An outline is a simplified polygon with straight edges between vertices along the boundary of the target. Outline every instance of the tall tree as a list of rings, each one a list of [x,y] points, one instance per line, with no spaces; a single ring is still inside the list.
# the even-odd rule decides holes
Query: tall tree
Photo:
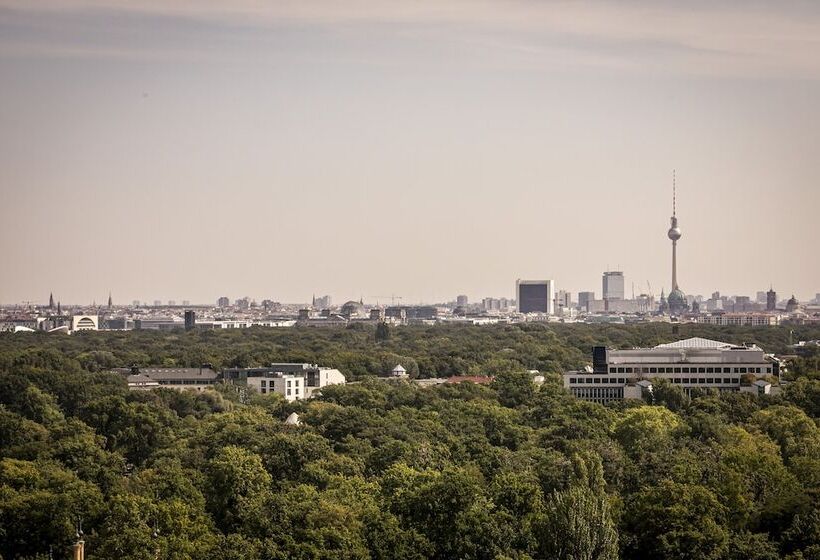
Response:
[[[616,560],[618,556],[618,534],[614,525],[606,495],[602,493],[596,493],[588,486],[576,486],[567,490],[554,492],[546,503],[543,521],[538,531],[538,538],[540,542],[540,551],[543,557],[558,560]]]

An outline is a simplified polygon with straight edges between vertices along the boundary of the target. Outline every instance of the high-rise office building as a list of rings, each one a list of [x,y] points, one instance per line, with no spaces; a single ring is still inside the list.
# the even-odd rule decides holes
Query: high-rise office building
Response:
[[[226,308],[230,306],[230,301],[228,297],[224,296],[219,298],[217,302],[217,306],[221,308]]]
[[[518,311],[521,313],[544,313],[552,315],[555,311],[554,306],[554,294],[555,296],[554,284],[552,280],[523,280],[519,279],[516,283],[516,293],[518,305]]]
[[[777,295],[771,286],[770,290],[766,292],[766,307],[767,311],[772,311],[776,310],[777,304]]]
[[[558,290],[556,294],[554,305],[556,312],[561,308],[569,309],[571,305],[571,293],[565,290]]]
[[[184,313],[184,322],[185,330],[193,330],[196,326],[196,315],[195,311],[191,310],[186,310]]]
[[[624,276],[622,271],[608,271],[603,273],[602,281],[603,291],[603,300],[620,300],[624,299]]]
[[[465,295],[458,295],[456,299],[456,302],[457,306],[464,306],[468,305],[468,297]]]
[[[595,295],[594,292],[590,292],[578,292],[578,307],[583,311],[588,311],[589,303],[595,299]]]

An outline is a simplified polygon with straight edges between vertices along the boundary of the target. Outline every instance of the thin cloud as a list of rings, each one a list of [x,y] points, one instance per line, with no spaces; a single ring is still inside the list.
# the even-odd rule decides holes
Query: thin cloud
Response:
[[[342,2],[326,0],[265,2],[257,0],[178,0],[171,2],[156,0],[45,0],[34,4],[25,0],[0,0],[0,28],[16,17],[35,16],[41,26],[53,21],[103,18],[111,25],[126,25],[135,18],[148,25],[163,20],[180,23],[180,27],[195,25],[253,30],[291,26],[308,31],[312,28],[363,28],[432,29],[435,41],[472,41],[529,56],[568,50],[575,52],[580,63],[593,59],[607,66],[646,67],[691,73],[758,77],[781,76],[820,79],[820,9],[811,3],[783,2],[772,4],[737,3],[608,1],[571,2],[563,0],[552,2],[515,1],[511,2],[444,0],[429,2],[393,2],[369,0]],[[49,50],[45,43],[31,45],[40,52]],[[110,49],[119,56],[124,47],[114,44]],[[93,45],[92,52],[104,52],[105,45]],[[87,46],[74,44],[72,50],[81,53]],[[148,50],[161,50],[157,45]]]

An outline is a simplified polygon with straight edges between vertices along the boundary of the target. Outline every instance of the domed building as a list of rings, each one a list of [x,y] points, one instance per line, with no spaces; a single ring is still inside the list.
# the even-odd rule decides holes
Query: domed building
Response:
[[[355,301],[351,300],[344,303],[341,307],[340,314],[344,317],[348,319],[355,318],[361,318],[365,317],[363,301]]]
[[[670,293],[667,299],[670,314],[677,315],[689,311],[688,303],[685,295],[681,289],[675,288]]]
[[[797,311],[799,306],[799,303],[796,299],[794,295],[792,295],[792,296],[787,302],[786,307],[785,309],[787,313],[793,313]]]

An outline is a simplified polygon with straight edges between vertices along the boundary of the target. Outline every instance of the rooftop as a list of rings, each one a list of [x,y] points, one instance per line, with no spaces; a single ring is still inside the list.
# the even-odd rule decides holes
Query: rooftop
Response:
[[[732,344],[724,342],[698,337],[689,338],[670,343],[657,345],[655,348],[702,348],[717,349],[730,348],[736,346]]]
[[[180,379],[217,379],[218,373],[208,368],[140,368],[139,373],[155,380]]]

